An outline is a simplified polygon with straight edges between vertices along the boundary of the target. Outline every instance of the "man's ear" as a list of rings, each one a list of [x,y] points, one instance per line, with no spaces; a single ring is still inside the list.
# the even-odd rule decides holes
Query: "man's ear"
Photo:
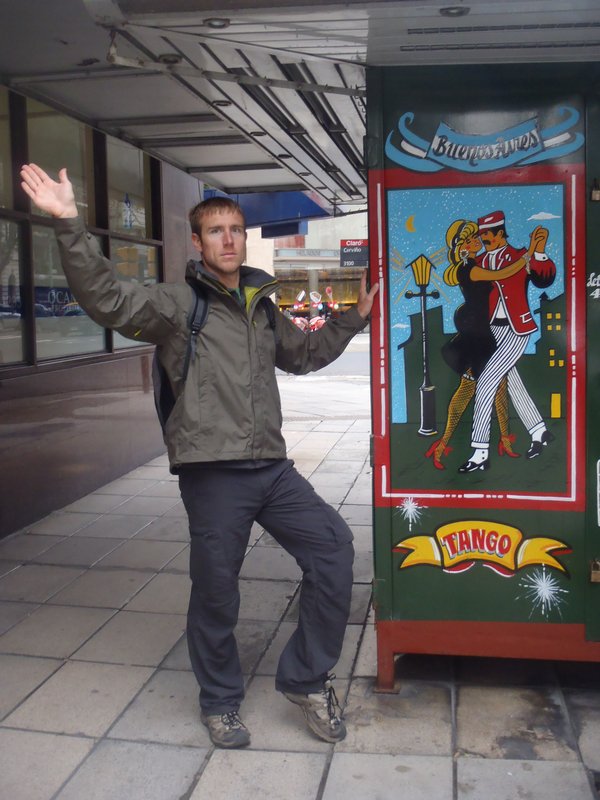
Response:
[[[195,233],[192,233],[191,236],[192,242],[195,249],[201,254],[202,254],[202,246],[200,237]]]

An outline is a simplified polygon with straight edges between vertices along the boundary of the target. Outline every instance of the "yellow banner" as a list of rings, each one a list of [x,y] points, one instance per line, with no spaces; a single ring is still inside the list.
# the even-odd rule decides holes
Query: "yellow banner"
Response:
[[[568,545],[556,539],[541,537],[526,538],[519,529],[509,525],[478,520],[464,520],[443,525],[436,530],[434,537],[425,535],[410,537],[399,542],[394,549],[409,551],[400,568],[404,568],[425,564],[439,566],[446,571],[463,571],[479,560],[501,574],[508,575],[523,567],[535,564],[548,566],[566,572],[564,567],[551,553],[570,549]]]

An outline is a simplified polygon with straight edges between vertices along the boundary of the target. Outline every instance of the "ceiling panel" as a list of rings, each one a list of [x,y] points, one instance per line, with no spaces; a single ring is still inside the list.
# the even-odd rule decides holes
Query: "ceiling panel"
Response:
[[[22,0],[0,5],[0,76],[4,83],[146,149],[223,190],[235,192],[303,186],[325,205],[349,210],[365,201],[366,190],[362,151],[365,122],[364,66],[548,61],[600,61],[600,0],[456,0],[397,0],[316,4],[307,0],[237,2],[229,0],[60,0],[60,15],[48,0]]]

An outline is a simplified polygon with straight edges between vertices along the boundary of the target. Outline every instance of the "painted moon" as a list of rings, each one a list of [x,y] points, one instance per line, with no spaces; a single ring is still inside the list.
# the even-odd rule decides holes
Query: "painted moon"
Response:
[[[414,215],[412,215],[407,218],[405,225],[407,231],[412,233],[416,232],[416,230],[414,224]]]

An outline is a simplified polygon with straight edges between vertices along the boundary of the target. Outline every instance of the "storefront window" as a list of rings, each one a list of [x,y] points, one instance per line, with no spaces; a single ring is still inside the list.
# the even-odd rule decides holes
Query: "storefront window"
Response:
[[[115,265],[119,279],[130,282],[145,285],[156,283],[158,279],[158,253],[157,248],[149,246],[116,239],[111,239],[111,246],[112,260]],[[115,331],[113,340],[115,349],[147,344],[123,337]]]
[[[143,238],[151,238],[151,220],[148,212],[149,200],[146,185],[147,172],[146,165],[146,158],[140,150],[120,140],[107,137],[107,157],[109,212],[109,228],[114,231],[139,236]]]
[[[90,213],[90,203],[92,199],[91,130],[81,123],[69,118],[34,100],[27,99],[27,108],[29,152],[30,161],[35,162],[56,179],[60,168],[66,167],[75,191],[76,202],[80,214],[87,223],[93,223],[93,213]]]
[[[23,327],[23,320],[21,314],[21,289],[19,247],[19,230],[16,224],[0,219],[0,364],[18,363],[24,360]]]
[[[48,359],[87,353],[100,352],[105,349],[105,339],[103,329],[91,320],[79,306],[67,284],[62,268],[55,236],[52,228],[36,225],[32,227],[33,243],[33,256],[35,287],[35,309],[37,359]]]
[[[11,208],[13,203],[12,194],[12,183],[9,116],[8,92],[4,87],[0,86],[0,207]]]

